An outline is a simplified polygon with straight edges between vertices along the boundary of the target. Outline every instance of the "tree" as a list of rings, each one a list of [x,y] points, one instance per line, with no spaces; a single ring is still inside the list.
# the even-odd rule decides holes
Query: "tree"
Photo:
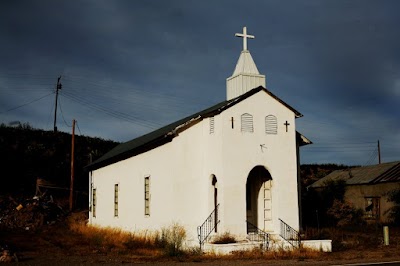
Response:
[[[363,218],[363,210],[359,209],[357,209],[349,202],[344,200],[342,201],[335,199],[333,202],[332,207],[329,208],[327,212],[328,215],[333,218],[337,226],[341,227],[344,226],[355,225],[355,224],[359,225],[364,223]]]
[[[397,224],[397,225],[400,224],[400,188],[398,188],[393,190],[388,193],[388,202],[392,202],[394,205],[385,212],[386,213],[388,214],[388,217],[391,222]]]

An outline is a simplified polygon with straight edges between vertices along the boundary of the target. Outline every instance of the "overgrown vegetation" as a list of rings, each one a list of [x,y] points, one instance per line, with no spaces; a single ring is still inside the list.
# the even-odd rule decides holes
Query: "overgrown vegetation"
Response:
[[[155,242],[157,246],[162,248],[167,255],[172,256],[176,256],[183,255],[184,253],[183,245],[186,238],[186,232],[183,226],[175,223],[168,227],[163,227],[160,232],[156,232]]]
[[[362,225],[366,222],[363,219],[363,210],[355,208],[350,202],[345,201],[344,197],[346,189],[346,184],[345,180],[330,180],[326,182],[319,192],[311,188],[306,195],[307,199],[306,201],[309,205],[303,215],[311,215],[305,219],[308,222],[304,226],[319,227],[343,226],[356,225]],[[305,206],[304,201],[302,206]],[[311,213],[313,209],[314,213]]]
[[[104,252],[114,251],[120,254],[136,254],[140,255],[151,256],[155,259],[165,257],[177,257],[181,260],[188,260],[199,261],[219,258],[228,259],[305,259],[319,257],[321,252],[304,248],[292,250],[281,249],[266,251],[256,248],[252,250],[244,251],[236,251],[228,255],[220,255],[212,253],[203,253],[197,248],[188,248],[183,246],[186,238],[186,230],[180,225],[175,223],[158,231],[153,231],[127,232],[120,229],[110,228],[101,228],[88,225],[78,216],[69,219],[69,227],[71,231],[78,234],[82,242],[87,243],[94,249],[100,250]],[[236,240],[228,231],[218,236],[219,243],[231,243]]]
[[[280,248],[280,249],[268,251],[265,251],[261,249],[256,249],[245,251],[236,251],[231,254],[226,256],[226,258],[233,259],[273,259],[295,259],[300,260],[309,259],[313,259],[321,257],[322,253],[319,251],[306,248],[302,248],[289,250],[288,249]]]
[[[217,244],[226,244],[235,243],[237,242],[235,238],[231,233],[227,231],[221,234],[216,235],[212,242],[212,243]]]
[[[333,219],[337,226],[341,227],[346,226],[356,225],[361,226],[366,224],[365,220],[363,219],[364,213],[362,209],[358,209],[353,206],[350,202],[344,200],[334,199],[332,206],[328,209],[327,214],[329,216]]]
[[[337,170],[349,169],[351,166],[332,164],[306,164],[301,166],[300,170],[301,182],[301,197],[303,226],[319,227],[320,226],[329,226],[333,225],[331,217],[326,216],[327,211],[333,204],[334,199],[342,199],[344,194],[345,189],[340,182],[336,184],[328,184],[329,188],[325,191],[324,195],[318,193],[313,189],[307,189],[310,185],[334,171]]]
[[[382,226],[372,225],[362,225],[364,226],[355,225],[339,227],[313,228],[309,227],[304,230],[302,236],[304,240],[311,239],[328,239],[332,240],[332,247],[334,252],[340,251],[357,250],[374,250],[379,248],[383,248],[383,239]],[[390,246],[397,248],[400,246],[400,227],[390,227]]]
[[[394,205],[390,208],[387,210],[388,216],[390,220],[393,224],[399,225],[400,223],[400,188],[397,188],[388,193],[388,201],[393,203]]]
[[[158,231],[150,231],[148,230],[136,232],[130,232],[115,228],[105,227],[105,228],[88,225],[79,217],[70,217],[68,222],[70,231],[79,234],[82,240],[85,241],[94,248],[107,251],[116,250],[120,253],[133,252],[136,254],[151,254],[155,256],[163,256],[174,257],[186,255],[192,251],[184,248],[184,244],[186,237],[186,232],[183,226],[175,223]]]

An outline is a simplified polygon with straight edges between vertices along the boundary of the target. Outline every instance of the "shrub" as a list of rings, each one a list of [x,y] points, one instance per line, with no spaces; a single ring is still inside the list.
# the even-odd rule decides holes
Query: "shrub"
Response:
[[[155,242],[157,246],[163,248],[166,254],[166,255],[173,256],[178,256],[183,254],[183,245],[184,241],[186,238],[186,232],[183,226],[180,225],[176,223],[174,223],[174,224],[168,227],[163,227],[160,232],[157,233],[156,237]]]
[[[361,209],[357,209],[350,203],[346,201],[341,201],[337,199],[335,199],[333,203],[331,208],[328,209],[327,214],[333,218],[336,222],[337,226],[343,227],[344,226],[355,225],[355,224],[359,225],[365,223],[363,219],[363,212]]]
[[[388,217],[391,222],[395,224],[400,224],[400,188],[393,190],[388,193],[388,202],[393,202],[391,203],[395,204],[384,213],[388,213]]]
[[[226,232],[222,234],[216,236],[212,243],[215,244],[224,244],[235,243],[237,242],[234,236],[228,232]]]

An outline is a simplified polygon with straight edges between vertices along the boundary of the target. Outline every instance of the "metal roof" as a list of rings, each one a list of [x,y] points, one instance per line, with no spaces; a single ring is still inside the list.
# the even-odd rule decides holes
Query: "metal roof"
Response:
[[[118,145],[100,158],[85,168],[88,170],[94,170],[105,166],[128,158],[155,148],[169,142],[178,135],[178,133],[199,122],[205,118],[213,116],[218,114],[262,90],[289,109],[294,112],[296,117],[300,117],[303,115],[297,111],[266,89],[261,86],[259,86],[231,100],[221,102],[211,107],[187,117],[161,128],[137,138]]]
[[[345,180],[347,185],[374,184],[388,182],[400,182],[400,161],[393,162],[385,163],[375,165],[353,168],[342,170],[336,170],[309,186],[315,188],[320,187],[324,187],[327,181],[333,180],[335,181],[340,179]]]

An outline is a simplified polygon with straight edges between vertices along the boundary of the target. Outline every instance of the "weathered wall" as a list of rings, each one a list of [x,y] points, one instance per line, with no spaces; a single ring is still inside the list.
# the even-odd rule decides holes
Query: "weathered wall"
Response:
[[[383,184],[365,185],[350,185],[346,187],[345,199],[353,203],[355,207],[365,210],[365,197],[380,197],[380,222],[387,222],[388,217],[386,212],[389,208],[393,206],[393,203],[387,201],[387,192],[392,191],[400,186],[396,183],[381,183]]]

